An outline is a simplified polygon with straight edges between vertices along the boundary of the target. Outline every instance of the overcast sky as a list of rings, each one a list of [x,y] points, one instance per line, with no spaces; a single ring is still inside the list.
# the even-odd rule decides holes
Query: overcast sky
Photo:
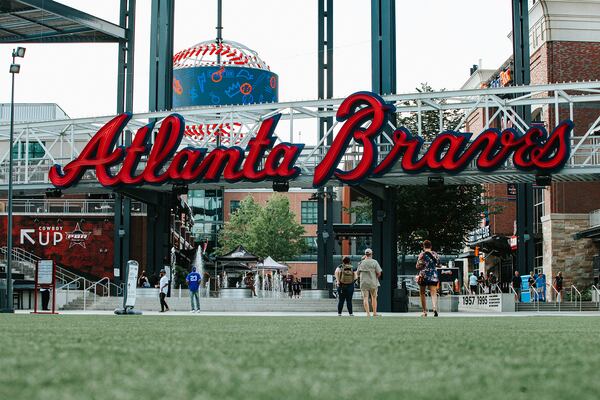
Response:
[[[470,66],[481,59],[484,68],[497,68],[511,54],[511,42],[506,38],[511,28],[511,2],[507,0],[427,0],[411,1],[397,0],[397,87],[399,93],[412,92],[422,82],[427,82],[435,88],[457,89],[467,80]],[[224,0],[223,38],[240,42],[255,50],[279,76],[279,95],[281,101],[317,98],[317,0]],[[15,98],[17,102],[56,102],[72,117],[110,115],[116,112],[116,44],[28,44],[26,59],[21,60],[22,68],[17,78]],[[370,40],[370,0],[334,0],[334,97],[344,97],[356,91],[371,89]],[[216,36],[216,0],[177,0],[175,19],[175,52]],[[137,0],[134,112],[147,111],[150,20],[150,0]],[[64,3],[118,24],[118,0],[59,0]],[[10,76],[8,69],[12,45],[0,45],[0,57],[6,66],[0,69],[0,102],[10,102]]]

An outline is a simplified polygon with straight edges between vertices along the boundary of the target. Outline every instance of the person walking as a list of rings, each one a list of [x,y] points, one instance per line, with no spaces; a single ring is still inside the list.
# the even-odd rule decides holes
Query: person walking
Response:
[[[434,313],[434,317],[438,317],[437,304],[437,291],[439,282],[439,278],[437,272],[437,268],[440,264],[439,257],[432,249],[432,242],[426,239],[422,244],[423,250],[418,257],[416,267],[419,272],[418,277],[418,282],[420,290],[420,298],[422,307],[423,317],[426,317],[428,312],[426,297],[426,289],[429,288]]]
[[[335,273],[338,295],[338,316],[342,315],[343,306],[345,301],[349,315],[353,317],[353,312],[352,299],[354,291],[354,283],[356,280],[356,274],[351,263],[350,257],[346,256],[342,260],[342,264],[336,268]]]
[[[546,300],[546,278],[544,273],[540,272],[537,276],[536,281],[536,285],[538,297],[539,301],[545,302]]]
[[[559,271],[554,279],[554,285],[556,292],[556,301],[560,303],[561,302],[562,302],[563,279],[562,273],[563,272]]]
[[[522,281],[519,271],[514,271],[514,276],[513,276],[511,285],[515,293],[515,302],[520,302],[521,295]]]
[[[483,272],[480,272],[479,276],[477,280],[478,291],[476,291],[480,294],[485,294],[481,292],[485,290],[485,278]]]
[[[291,298],[293,297],[293,278],[291,274],[288,274],[286,278],[285,286],[287,287],[287,291],[290,299]]]
[[[255,288],[255,281],[254,276],[252,272],[248,272],[246,275],[244,284],[245,282],[246,287],[250,289],[252,297],[257,297],[256,291]]]
[[[300,280],[296,277],[293,282],[292,286],[294,297],[299,299],[301,294],[301,284]]]
[[[370,316],[369,303],[369,298],[370,296],[373,316],[381,316],[377,312],[377,293],[382,270],[378,262],[372,258],[373,254],[371,249],[367,247],[363,260],[360,262],[356,272],[360,282],[360,287],[363,298],[363,305],[367,316]]]
[[[530,295],[530,299],[532,302],[535,298],[535,300],[539,300],[538,295],[537,297],[536,282],[537,275],[534,275],[534,273],[532,270],[528,279],[528,283]]]
[[[200,310],[199,289],[202,278],[200,274],[196,271],[196,267],[192,267],[192,271],[186,276],[186,282],[187,282],[190,294],[191,308],[191,312],[199,312]]]
[[[488,278],[489,288],[490,286],[489,293],[491,294],[499,291],[499,288],[497,283],[497,279],[496,275],[492,272],[490,272]]]
[[[472,296],[473,295],[477,294],[477,289],[478,279],[475,271],[473,271],[471,276],[469,278],[469,284]]]
[[[168,292],[169,286],[169,280],[164,269],[161,269],[160,274],[160,278],[159,285],[156,286],[159,288],[159,296],[161,308],[161,312],[169,311],[169,308],[165,300]]]

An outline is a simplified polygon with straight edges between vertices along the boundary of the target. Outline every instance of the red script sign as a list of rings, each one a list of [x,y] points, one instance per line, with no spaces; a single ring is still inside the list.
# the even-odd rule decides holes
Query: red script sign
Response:
[[[333,177],[345,183],[355,184],[371,177],[382,176],[399,163],[400,168],[407,173],[416,173],[428,170],[437,172],[458,173],[472,162],[482,171],[491,171],[500,167],[511,155],[514,167],[519,170],[552,172],[561,169],[568,159],[570,152],[570,134],[574,124],[567,120],[558,125],[550,137],[542,127],[532,127],[522,135],[512,129],[498,130],[489,128],[472,139],[472,134],[449,131],[441,132],[429,145],[402,126],[393,132],[393,148],[380,163],[377,159],[377,139],[396,108],[377,95],[369,92],[358,92],[344,100],[337,111],[337,120],[343,123],[330,148],[314,171],[313,186],[320,187]],[[246,149],[235,146],[217,148],[209,152],[204,148],[187,147],[179,150],[185,126],[184,119],[176,113],[164,119],[152,145],[148,142],[154,126],[150,124],[138,130],[131,145],[126,147],[115,146],[131,115],[126,113],[116,117],[103,126],[84,148],[79,156],[64,167],[55,164],[49,171],[50,180],[56,187],[65,188],[76,184],[87,170],[94,169],[99,182],[104,186],[205,182],[215,182],[223,179],[229,182],[275,180],[283,181],[292,180],[300,174],[300,170],[295,164],[303,149],[303,144],[280,143],[274,147],[274,131],[281,115],[276,115],[263,121],[259,130]],[[349,170],[338,169],[346,150],[353,140],[363,147],[362,159]],[[137,168],[142,158],[146,156],[144,168],[138,172]],[[111,173],[110,167],[121,164],[116,174]]]

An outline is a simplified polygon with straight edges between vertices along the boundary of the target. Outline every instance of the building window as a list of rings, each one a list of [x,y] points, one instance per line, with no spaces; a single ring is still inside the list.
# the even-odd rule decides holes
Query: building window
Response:
[[[533,194],[534,210],[534,234],[542,234],[542,224],[541,219],[545,214],[545,188],[534,188]]]
[[[236,212],[240,207],[240,201],[238,200],[230,200],[230,215]]]
[[[306,245],[306,249],[305,254],[308,255],[312,255],[316,256],[317,254],[318,249],[317,244],[317,237],[315,236],[307,236],[309,237],[304,237]]]
[[[16,143],[13,147],[13,155],[14,159],[21,160],[25,160],[27,156],[28,160],[38,160],[44,158],[45,152],[43,146],[38,142],[31,142],[29,143],[22,142]]]
[[[317,201],[301,201],[301,224],[317,224]]]

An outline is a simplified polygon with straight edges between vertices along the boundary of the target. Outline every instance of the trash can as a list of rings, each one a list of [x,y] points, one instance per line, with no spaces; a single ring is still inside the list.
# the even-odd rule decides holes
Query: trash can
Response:
[[[408,291],[405,287],[400,289],[395,289],[394,292],[392,306],[392,312],[400,312],[404,313],[408,312],[408,306],[409,300],[408,295]]]

